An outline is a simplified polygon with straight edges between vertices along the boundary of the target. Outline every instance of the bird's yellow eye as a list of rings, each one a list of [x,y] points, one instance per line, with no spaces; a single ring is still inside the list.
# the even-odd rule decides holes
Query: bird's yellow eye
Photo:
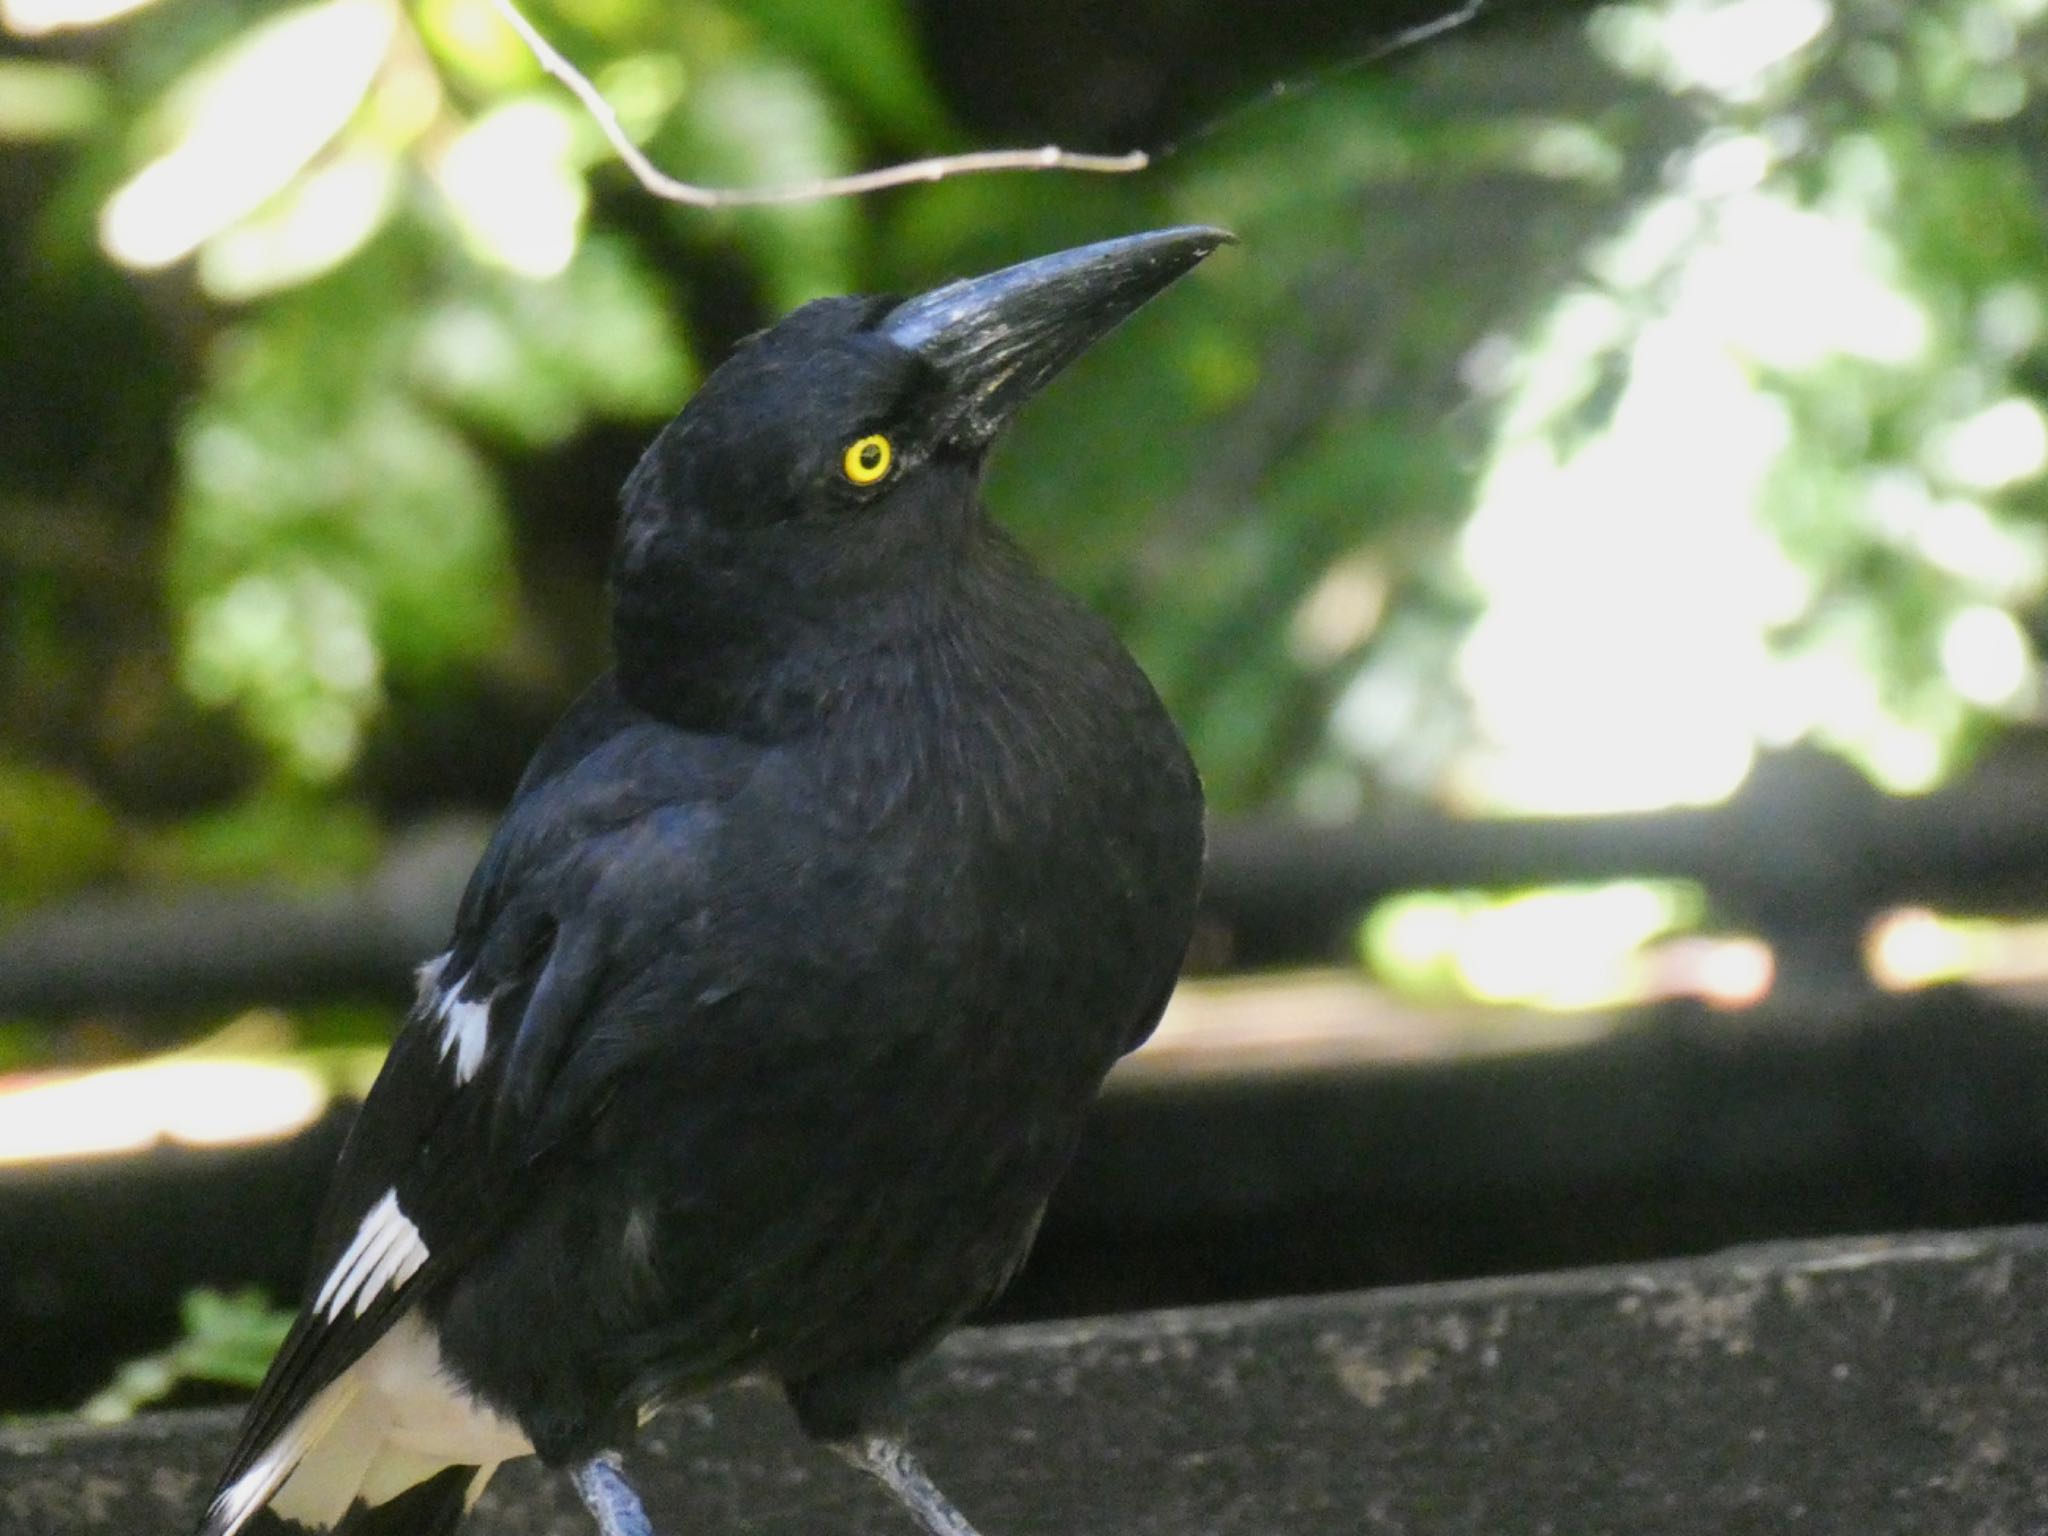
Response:
[[[848,480],[859,486],[873,485],[887,475],[893,459],[893,450],[889,439],[881,434],[869,434],[848,445],[842,459],[842,470]]]

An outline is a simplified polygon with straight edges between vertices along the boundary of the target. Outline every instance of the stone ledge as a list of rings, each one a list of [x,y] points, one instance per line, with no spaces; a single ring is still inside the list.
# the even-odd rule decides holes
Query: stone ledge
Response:
[[[990,1536],[1724,1536],[1748,1532],[2011,1536],[2048,1529],[2048,1232],[2032,1229],[1740,1250],[1706,1260],[964,1333],[916,1376],[912,1399],[932,1472]],[[659,1421],[632,1462],[663,1536],[910,1536],[910,1524],[855,1475],[802,1443],[774,1395],[736,1388]],[[0,1536],[184,1536],[232,1428],[229,1414],[158,1415],[112,1431],[55,1422],[0,1430]],[[588,1528],[563,1483],[527,1463],[502,1475],[469,1528],[477,1536],[585,1536]]]

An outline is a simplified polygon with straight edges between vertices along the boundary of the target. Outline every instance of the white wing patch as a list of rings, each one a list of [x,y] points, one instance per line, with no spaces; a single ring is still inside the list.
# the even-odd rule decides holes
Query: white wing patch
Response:
[[[453,1056],[453,1073],[457,1087],[471,1081],[480,1065],[489,1041],[490,999],[465,999],[463,995],[470,978],[466,976],[442,988],[439,983],[450,957],[446,954],[420,968],[419,979],[422,1006],[440,1025],[440,1058],[445,1061]]]
[[[316,1530],[333,1528],[358,1499],[375,1507],[453,1464],[479,1467],[468,1493],[472,1503],[499,1463],[530,1454],[533,1447],[517,1426],[474,1399],[446,1370],[434,1331],[415,1314],[407,1314],[293,1420],[279,1439],[213,1506],[203,1536],[233,1536],[267,1502],[279,1516]]]
[[[458,1085],[468,1082],[475,1074],[481,1062],[488,1041],[489,1005],[487,1001],[451,1001],[443,1015],[442,1057],[445,1061],[452,1052],[454,1056],[453,1072]]]
[[[355,1396],[356,1387],[345,1378],[330,1385],[297,1415],[239,1479],[222,1491],[210,1507],[200,1536],[234,1536],[271,1498]]]
[[[337,1317],[352,1301],[355,1315],[360,1316],[384,1289],[402,1286],[426,1261],[430,1253],[415,1224],[400,1210],[395,1190],[389,1190],[364,1216],[355,1237],[328,1275],[314,1302],[314,1311],[329,1318]]]
[[[452,952],[445,952],[439,956],[418,966],[415,971],[417,1004],[424,1009],[438,989],[440,978],[452,956]]]

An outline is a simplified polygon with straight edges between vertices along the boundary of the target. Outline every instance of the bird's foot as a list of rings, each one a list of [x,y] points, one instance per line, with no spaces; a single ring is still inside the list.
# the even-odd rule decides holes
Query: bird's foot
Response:
[[[872,1435],[834,1443],[832,1449],[850,1464],[880,1481],[917,1520],[930,1536],[978,1536],[971,1524],[935,1485],[903,1442],[887,1436]]]
[[[571,1478],[578,1495],[595,1520],[603,1536],[653,1536],[652,1528],[638,1495],[625,1479],[618,1457],[606,1453],[572,1469]]]

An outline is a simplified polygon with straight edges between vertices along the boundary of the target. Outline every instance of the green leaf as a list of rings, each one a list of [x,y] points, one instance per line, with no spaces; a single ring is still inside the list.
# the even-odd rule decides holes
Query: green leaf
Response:
[[[77,138],[97,128],[109,111],[108,95],[98,76],[86,67],[58,62],[18,59],[0,59],[0,142],[40,142]]]
[[[465,439],[399,385],[411,321],[405,311],[363,291],[380,275],[359,261],[333,279],[293,292],[220,340],[205,392],[179,432],[181,482],[170,561],[172,597],[183,618],[183,674],[197,698],[234,708],[295,775],[330,780],[354,762],[367,724],[381,704],[384,669],[423,678],[489,653],[506,629],[512,587],[508,538],[496,475]]]
[[[704,75],[679,117],[670,164],[695,181],[745,188],[767,188],[801,184],[846,172],[851,163],[849,144],[834,105],[813,75],[794,63],[764,55],[745,55],[726,61]],[[768,305],[778,312],[820,296],[858,288],[855,258],[859,211],[850,199],[831,199],[791,205],[738,210],[726,216],[727,225],[760,273]],[[684,212],[693,231],[704,223],[701,212]]]
[[[368,95],[395,37],[396,9],[380,0],[318,0],[273,14],[249,28],[167,91],[156,128],[170,145],[113,194],[102,211],[101,240],[108,254],[125,265],[150,269],[176,262],[283,190],[346,125]]]
[[[809,64],[823,80],[858,103],[887,132],[907,142],[928,144],[946,135],[946,116],[926,76],[907,8],[897,0],[738,0],[733,8],[755,22],[769,51],[786,54]]]
[[[140,1409],[165,1398],[186,1382],[206,1382],[254,1390],[289,1330],[295,1313],[272,1306],[262,1292],[253,1288],[230,1293],[201,1289],[187,1293],[181,1307],[183,1335],[168,1351],[125,1363],[110,1384],[80,1408],[80,1416],[91,1422],[110,1423],[129,1419]]]
[[[382,831],[372,814],[364,807],[274,786],[243,800],[152,832],[137,850],[134,862],[147,877],[166,883],[221,883],[285,877],[310,881],[362,874],[373,868],[382,850]]]
[[[414,342],[410,369],[421,388],[467,420],[486,430],[535,447],[559,443],[594,419],[641,421],[664,417],[679,407],[693,381],[693,370],[665,295],[624,240],[600,235],[587,240],[562,276],[542,283],[505,278],[477,284],[452,295],[424,316]]]
[[[116,820],[84,782],[54,771],[0,760],[0,910],[24,906],[73,891],[112,872],[121,850]]]

